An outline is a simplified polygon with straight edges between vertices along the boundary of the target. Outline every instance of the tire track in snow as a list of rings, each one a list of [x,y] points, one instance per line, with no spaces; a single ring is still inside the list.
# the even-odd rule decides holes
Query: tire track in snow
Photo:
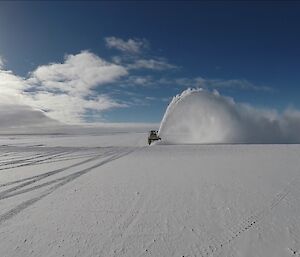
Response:
[[[57,155],[57,157],[66,155],[80,152],[84,151],[91,148],[83,148],[61,147],[9,147],[7,146],[5,150],[2,146],[0,149],[0,152],[4,152],[9,155],[10,153],[10,158],[6,157],[5,159],[0,160],[0,167],[5,166],[21,163],[21,165],[7,168],[0,168],[3,169],[8,169],[22,166],[23,164],[28,165],[32,163],[36,163],[35,160],[39,160],[41,158],[48,157],[48,156]],[[7,152],[5,151],[9,151],[10,148],[12,152]],[[13,155],[12,157],[11,155],[12,153]],[[33,162],[29,161],[33,160]]]
[[[11,161],[14,161],[22,158],[26,158],[32,156],[33,153],[27,154],[29,153],[22,153],[21,156],[19,152],[6,152],[6,153],[1,155],[0,158],[0,164]],[[0,151],[3,152],[5,151]]]
[[[98,154],[98,155],[87,160],[82,161],[71,165],[69,166],[58,169],[44,173],[37,175],[14,181],[5,183],[0,185],[0,189],[2,187],[9,186],[15,184],[16,184],[30,180],[33,180],[33,182],[36,182],[44,178],[51,176],[69,169],[72,168],[76,167],[80,165],[85,164],[96,159],[100,157],[105,157],[110,154],[112,153],[110,152],[106,152],[103,154]],[[2,191],[0,194],[0,198],[1,200],[1,195]],[[18,189],[17,187],[16,189]]]
[[[0,152],[2,153],[0,156],[0,163],[4,161],[12,160],[16,160],[21,158],[25,158],[31,156],[33,155],[31,154],[36,154],[40,152],[40,149],[33,149],[31,148],[26,151],[19,151],[21,150],[16,148],[18,147],[12,147],[8,146],[2,147],[4,146],[0,147]],[[20,148],[19,146],[18,148]]]
[[[192,248],[193,253],[197,256],[205,257],[214,255],[220,253],[225,247],[229,246],[232,242],[238,238],[244,233],[258,225],[264,218],[264,217],[273,212],[275,208],[279,205],[282,200],[286,198],[288,194],[292,191],[294,187],[299,185],[299,180],[295,179],[286,186],[283,190],[276,194],[276,195],[269,203],[266,207],[243,219],[239,223],[235,224],[231,227],[226,230],[218,236],[210,236],[209,243],[204,246],[200,246],[200,244],[194,244]]]
[[[130,148],[132,149],[122,150],[118,150],[113,154],[105,159],[92,166],[76,172],[61,178],[55,180],[56,184],[40,194],[39,196],[30,199],[23,202],[0,216],[0,225],[4,222],[10,219],[24,210],[32,205],[50,194],[59,188],[67,184],[68,183],[73,181],[83,175],[103,165],[113,161],[121,158],[135,151],[140,148]]]
[[[90,154],[74,156],[69,156],[71,157],[64,156],[56,158],[50,161],[46,160],[41,160],[40,162],[32,164],[30,165],[37,165],[50,163],[66,161],[70,160],[74,160],[81,159],[94,156],[99,155],[96,153],[90,153]]]
[[[41,180],[60,173],[69,169],[85,164],[97,159],[101,156],[97,156],[81,162],[62,168],[55,170],[39,175],[38,175],[20,180],[1,185],[1,186],[5,186],[9,185],[16,184],[23,182],[26,182],[9,189],[8,189],[4,191],[0,192],[0,200],[1,200],[20,194],[35,190],[44,186],[46,186],[56,182],[60,180],[58,179],[54,180],[53,182],[51,181],[48,182],[31,188],[22,190],[23,191],[17,191],[27,186],[40,181]]]
[[[57,162],[69,160],[80,159],[98,155],[100,154],[96,152],[93,152],[81,154],[83,150],[73,150],[75,149],[68,151],[54,152],[54,154],[52,156],[50,153],[49,157],[45,158],[47,156],[43,156],[36,159],[38,160],[35,160],[30,162],[26,162],[16,166],[4,168],[2,169],[0,167],[0,170],[4,170],[9,169],[21,167],[26,166],[30,166],[42,164]],[[39,159],[40,158],[44,158],[45,159]],[[1,188],[1,184],[0,186]]]
[[[41,153],[36,153],[30,156],[21,156],[21,158],[11,159],[7,161],[4,161],[0,163],[0,167],[10,165],[16,164],[32,160],[46,156],[53,154],[53,151],[49,151],[51,152]]]
[[[67,152],[51,153],[39,156],[35,158],[32,158],[31,161],[28,162],[27,163],[25,159],[25,163],[21,163],[21,164],[9,167],[1,168],[0,167],[0,171],[3,170],[11,169],[20,167],[29,166],[36,164],[37,164],[43,161],[48,160],[54,159],[58,157],[67,155],[68,154],[72,153],[72,151]],[[40,158],[44,158],[45,159],[40,159]],[[12,164],[8,164],[6,165],[10,165]]]
[[[7,190],[0,192],[0,200],[2,200],[13,196],[32,191],[51,184],[55,183],[61,179],[56,179],[28,189],[20,190],[19,189],[26,187],[31,184],[38,182],[41,180],[60,173],[67,170],[90,162],[98,159],[99,158],[104,158],[115,152],[108,151],[103,153],[105,154],[101,154],[97,156],[66,167],[58,169],[38,175],[23,179],[11,182],[4,184],[1,185],[2,187],[23,182],[26,182],[21,184]]]

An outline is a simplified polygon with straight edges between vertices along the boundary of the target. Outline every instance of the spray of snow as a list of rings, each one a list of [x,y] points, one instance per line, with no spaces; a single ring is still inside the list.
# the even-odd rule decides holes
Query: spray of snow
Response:
[[[232,98],[222,96],[216,91],[211,92],[201,89],[188,89],[173,98],[165,113],[160,126],[159,133],[162,139],[162,143],[169,144],[187,144],[210,143],[300,143],[300,111],[288,110],[280,115],[276,111],[259,109],[243,104],[236,103]]]

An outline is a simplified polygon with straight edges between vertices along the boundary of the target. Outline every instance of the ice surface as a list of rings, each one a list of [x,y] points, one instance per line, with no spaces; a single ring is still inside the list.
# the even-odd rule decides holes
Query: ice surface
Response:
[[[232,98],[222,96],[216,91],[212,92],[201,89],[187,89],[179,95],[175,96],[167,108],[160,126],[159,133],[162,139],[162,143],[173,144],[216,143],[300,143],[300,112],[293,110],[288,110],[281,115],[273,111],[258,109],[247,105],[235,103]]]

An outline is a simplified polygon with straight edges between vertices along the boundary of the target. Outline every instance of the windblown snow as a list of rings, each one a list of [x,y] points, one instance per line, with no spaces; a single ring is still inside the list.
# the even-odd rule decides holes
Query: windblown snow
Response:
[[[258,109],[248,105],[236,103],[232,98],[222,96],[216,91],[212,92],[201,89],[187,89],[179,95],[175,96],[167,108],[160,126],[159,133],[163,143],[172,144],[215,143],[300,143],[300,112],[293,110],[287,110],[282,115],[274,111]]]

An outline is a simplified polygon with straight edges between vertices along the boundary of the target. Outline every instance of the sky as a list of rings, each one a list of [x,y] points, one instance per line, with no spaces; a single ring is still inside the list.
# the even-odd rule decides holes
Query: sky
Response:
[[[211,91],[215,90],[239,103],[243,103],[259,108],[274,110],[281,112],[291,108],[300,109],[300,75],[299,71],[300,63],[300,3],[284,1],[225,2],[175,1],[128,2],[124,1],[102,2],[74,1],[58,2],[20,2],[0,2],[0,117],[6,117],[14,110],[19,113],[28,114],[29,120],[36,114],[47,119],[67,123],[108,122],[160,122],[172,97],[188,88],[204,88]]]

